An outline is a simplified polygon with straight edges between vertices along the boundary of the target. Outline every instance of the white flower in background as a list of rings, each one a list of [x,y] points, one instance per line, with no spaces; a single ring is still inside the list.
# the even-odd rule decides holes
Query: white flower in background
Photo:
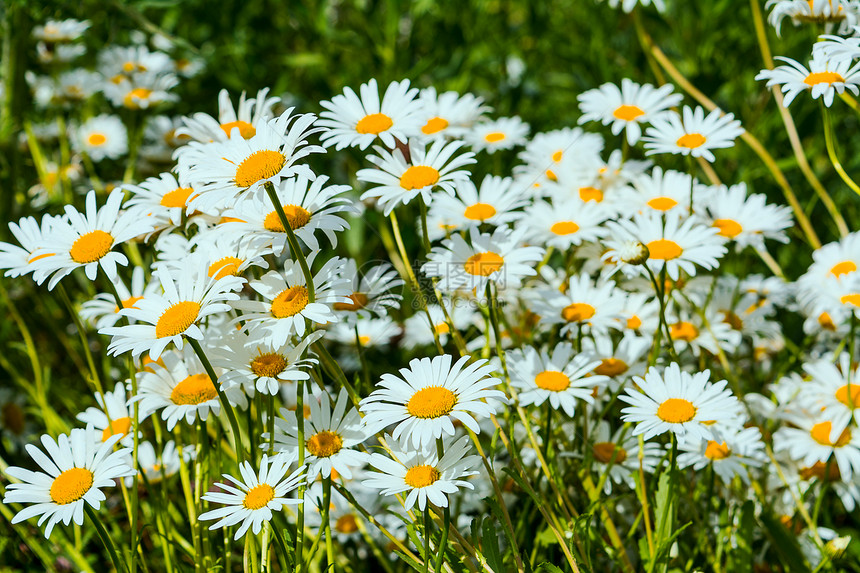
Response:
[[[763,70],[756,76],[755,80],[767,80],[767,87],[781,86],[781,91],[785,95],[784,104],[787,108],[798,94],[809,90],[813,99],[823,98],[825,105],[831,106],[836,95],[844,93],[846,89],[856,96],[860,91],[860,64],[853,66],[851,60],[830,60],[818,51],[809,62],[809,69],[793,59],[779,56],[774,58],[787,63],[772,69]]]
[[[586,91],[577,97],[582,115],[577,123],[581,124],[591,121],[599,121],[604,125],[610,125],[613,135],[619,135],[622,131],[626,131],[626,140],[631,145],[636,145],[642,133],[642,124],[650,123],[653,117],[658,117],[681,102],[683,95],[673,93],[672,84],[666,84],[657,88],[649,84],[639,85],[627,78],[623,78],[620,87],[611,83],[605,83],[598,88]],[[630,11],[626,6],[636,2],[625,2],[625,10]]]
[[[97,162],[106,159],[116,159],[128,153],[128,146],[127,131],[125,126],[118,116],[103,114],[89,119],[76,129],[71,140],[74,151],[86,153],[92,160]]]
[[[741,123],[731,113],[725,114],[720,109],[715,109],[705,116],[704,109],[698,106],[694,109],[684,106],[681,116],[673,111],[658,118],[653,118],[644,138],[646,155],[665,153],[688,155],[695,157],[701,157],[707,161],[714,162],[715,158],[711,150],[732,147],[735,139],[744,133]]]

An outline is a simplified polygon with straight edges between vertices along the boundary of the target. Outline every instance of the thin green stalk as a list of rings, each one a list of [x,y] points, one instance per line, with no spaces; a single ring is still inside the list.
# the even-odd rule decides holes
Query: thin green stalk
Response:
[[[232,407],[229,402],[218,381],[218,377],[199,342],[195,339],[190,337],[185,338],[192,347],[203,365],[212,382],[218,394],[222,409],[225,411],[234,435],[234,442],[236,450],[236,464],[240,463],[243,450],[240,429],[239,425]]]
[[[297,406],[296,410],[297,428],[298,456],[298,467],[304,467],[305,457],[305,439],[304,394],[304,380],[297,381]],[[304,566],[303,558],[304,530],[304,503],[297,505],[297,524],[295,554],[296,558],[296,573],[301,573]],[[303,479],[297,491],[298,499],[304,500],[305,484],[305,480]]]
[[[323,506],[322,521],[324,529],[323,535],[325,536],[327,563],[326,568],[329,570],[333,569],[335,561],[334,560],[333,541],[331,531],[330,515],[331,495],[331,476],[327,477],[323,477]]]
[[[424,557],[423,573],[428,573],[431,558],[430,555],[430,528],[431,520],[429,502],[423,512],[423,527],[424,538],[423,540],[424,544],[423,559]]]
[[[825,142],[828,155],[834,168],[843,180],[856,194],[860,195],[860,187],[847,173],[836,155],[835,142],[833,137],[832,128],[828,107],[822,103],[822,112],[825,136]]]
[[[434,570],[435,573],[440,573],[444,562],[444,556],[448,541],[448,535],[450,524],[450,502],[443,508],[443,523],[441,531],[441,538],[437,548],[437,552]],[[437,456],[440,461],[444,454],[444,444],[442,439],[438,438],[436,443],[437,449]],[[500,499],[499,503],[503,503]]]
[[[95,510],[89,504],[83,503],[84,509],[94,526],[98,535],[109,554],[111,560],[117,572],[122,573],[127,573],[128,570],[124,561],[119,558],[116,547],[110,535],[106,530]]]
[[[84,351],[87,362],[92,378],[92,382],[95,386],[97,391],[104,401],[104,392],[98,371],[95,364],[86,334],[86,331],[82,322],[62,283],[57,283],[57,289],[63,302],[67,308],[77,329]]]
[[[268,196],[271,201],[288,238],[288,242],[292,253],[293,259],[298,261],[306,282],[306,287],[308,294],[308,302],[312,304],[315,300],[315,289],[312,275],[309,268],[306,258],[299,244],[293,229],[287,217],[273,184],[270,182],[266,182],[265,187]]]

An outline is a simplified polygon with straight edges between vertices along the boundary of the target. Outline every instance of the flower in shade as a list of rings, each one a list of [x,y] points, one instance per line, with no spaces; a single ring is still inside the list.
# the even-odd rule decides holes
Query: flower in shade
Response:
[[[67,526],[72,520],[78,525],[83,525],[84,503],[97,510],[106,497],[101,488],[114,487],[116,478],[134,475],[134,470],[128,465],[130,449],[125,448],[114,451],[114,446],[120,439],[121,435],[115,435],[102,442],[91,425],[85,429],[74,428],[69,435],[61,434],[56,441],[48,435],[43,435],[41,439],[45,452],[30,444],[26,446],[27,451],[42,471],[33,471],[18,467],[9,467],[4,471],[9,477],[21,481],[7,484],[3,502],[33,504],[23,509],[12,518],[11,523],[15,524],[36,516],[41,516],[37,525],[47,523],[44,537],[49,538],[53,527],[60,522]]]

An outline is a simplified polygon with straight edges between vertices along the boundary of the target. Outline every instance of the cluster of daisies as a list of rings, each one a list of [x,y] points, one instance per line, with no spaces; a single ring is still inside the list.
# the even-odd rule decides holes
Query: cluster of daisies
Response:
[[[68,20],[49,20],[33,29],[40,71],[27,70],[26,77],[35,106],[42,112],[43,122],[35,123],[27,134],[22,133],[22,142],[31,147],[42,148],[43,153],[34,154],[40,181],[30,191],[33,204],[41,206],[61,195],[64,187],[77,189],[87,185],[100,187],[114,185],[113,178],[100,182],[94,166],[100,162],[126,159],[141,170],[158,172],[170,164],[173,150],[187,141],[187,137],[177,131],[179,119],[161,115],[149,118],[144,129],[139,129],[139,115],[161,109],[179,98],[173,91],[182,79],[196,76],[202,69],[201,61],[186,58],[167,37],[155,35],[150,40],[142,33],[132,34],[133,44],[128,46],[108,45],[95,54],[88,54],[84,39],[90,27],[90,21]],[[64,148],[64,153],[52,153],[46,150]],[[94,62],[94,70],[83,62]]]
[[[107,193],[87,192],[82,212],[69,203],[62,214],[23,218],[9,227],[19,244],[0,243],[0,268],[54,290],[79,268],[99,293],[73,310],[104,340],[116,360],[112,390],[95,381],[93,403],[76,416],[83,427],[25,447],[38,470],[9,467],[4,503],[17,505],[13,524],[38,516],[48,538],[57,522],[83,524],[85,510],[95,517],[110,488],[174,482],[190,501],[173,500],[176,516],[128,515],[129,522],[172,520],[179,531],[203,523],[234,538],[260,534],[265,545],[289,524],[300,560],[305,534],[389,559],[418,527],[429,544],[433,522],[442,526],[440,543],[490,510],[485,498],[509,507],[522,503],[502,466],[547,489],[565,506],[590,505],[579,486],[584,477],[607,495],[608,521],[627,531],[642,527],[641,485],[666,472],[685,472],[688,487],[710,480],[733,518],[748,499],[773,508],[795,532],[809,561],[817,564],[838,532],[798,519],[832,491],[849,513],[860,503],[860,387],[856,378],[857,321],[860,316],[860,232],[816,249],[806,273],[796,279],[747,272],[749,260],[790,239],[793,213],[737,181],[728,186],[698,176],[744,131],[732,114],[687,106],[672,89],[624,80],[579,94],[580,126],[529,135],[529,126],[517,117],[494,118],[480,97],[413,87],[407,79],[381,87],[373,80],[320,103],[320,115],[279,109],[266,88],[235,103],[222,91],[217,117],[201,112],[182,118],[178,131],[186,137],[170,170]],[[103,74],[118,86],[173,77],[170,60],[137,47],[105,57]],[[389,261],[345,257],[338,238],[361,218],[378,226]],[[348,147],[364,155],[356,190],[312,169],[311,163]],[[787,315],[802,317],[807,337],[800,348],[782,333]],[[476,557],[439,547],[419,558],[438,563]],[[507,173],[487,173],[490,153],[519,159]],[[822,69],[808,77],[829,78],[839,73]],[[815,97],[827,93],[805,78]],[[392,357],[412,358],[399,370]],[[616,548],[635,555],[639,545]]]

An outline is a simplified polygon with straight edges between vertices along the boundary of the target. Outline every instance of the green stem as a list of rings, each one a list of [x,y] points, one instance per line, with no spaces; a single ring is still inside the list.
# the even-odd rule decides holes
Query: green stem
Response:
[[[185,338],[192,347],[203,365],[213,384],[218,394],[221,405],[227,416],[234,435],[234,442],[236,450],[236,463],[239,464],[243,450],[240,429],[239,425],[232,407],[229,402],[218,381],[218,377],[200,344],[197,340],[190,337]]]
[[[107,550],[117,572],[122,573],[127,573],[128,570],[124,562],[119,558],[116,547],[113,541],[93,508],[89,504],[84,503],[84,509],[94,526],[103,544]]]
[[[835,143],[833,136],[829,112],[829,108],[822,103],[823,121],[824,125],[826,149],[831,162],[834,168],[843,180],[856,194],[860,195],[860,186],[849,176],[836,156]]]
[[[443,509],[443,523],[441,531],[441,538],[437,550],[434,571],[436,573],[440,573],[444,562],[444,555],[448,540],[448,533],[450,525],[450,501]],[[444,446],[443,441],[440,437],[436,442],[437,450],[437,457],[441,462],[444,452]],[[499,503],[505,503],[500,500]]]
[[[334,564],[334,558],[333,543],[331,531],[330,516],[331,494],[331,477],[323,478],[323,509],[322,520],[324,528],[324,533],[326,546],[327,564],[327,570],[333,570]]]
[[[430,561],[430,528],[431,522],[429,501],[428,504],[425,508],[423,514],[424,532],[424,551],[423,556],[424,562],[423,569],[423,573],[428,573]]]
[[[82,344],[89,369],[91,373],[93,383],[97,391],[104,401],[104,390],[89,346],[89,342],[86,335],[86,331],[81,320],[62,283],[57,283],[57,289],[63,302],[67,308],[72,318],[77,330]]]
[[[305,459],[305,443],[304,432],[305,428],[304,405],[304,380],[297,381],[297,406],[296,410],[297,428],[298,456],[298,467],[304,467]],[[296,557],[296,569],[297,573],[301,573],[304,566],[303,560],[304,526],[304,503],[298,505],[297,510],[297,524],[295,553]],[[303,479],[297,491],[298,499],[304,500],[305,484],[306,479]]]
[[[307,261],[291,225],[288,219],[275,189],[274,184],[270,182],[266,182],[265,187],[267,193],[272,203],[282,225],[287,235],[289,245],[292,253],[293,259],[298,261],[305,279],[308,296],[308,302],[312,304],[315,300],[315,289],[312,275],[309,268]]]

